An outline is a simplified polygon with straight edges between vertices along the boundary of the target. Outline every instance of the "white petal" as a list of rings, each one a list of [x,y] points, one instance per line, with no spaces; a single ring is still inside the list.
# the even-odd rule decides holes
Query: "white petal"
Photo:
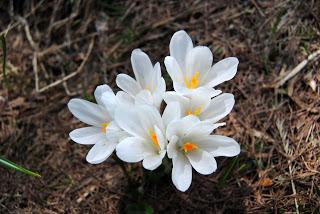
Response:
[[[140,85],[134,79],[128,75],[124,74],[118,74],[116,78],[116,83],[119,88],[131,95],[134,96],[138,93],[141,89]]]
[[[127,93],[123,91],[118,91],[116,95],[117,101],[119,105],[126,106],[130,106],[134,105],[134,101],[135,102],[133,97]]]
[[[211,98],[216,96],[222,93],[222,91],[220,90],[216,90],[213,88],[208,87],[204,86],[203,87],[199,87],[194,90],[193,93],[198,94],[206,94],[206,95],[211,97]]]
[[[172,174],[172,180],[177,189],[183,192],[184,192],[190,187],[192,180],[192,169],[191,165],[188,160],[185,156],[179,153],[178,154],[172,161],[173,165]]]
[[[118,143],[118,142],[126,137],[129,137],[129,134],[124,131],[119,127],[115,121],[113,121],[109,123],[107,129],[106,128],[105,138],[109,141],[116,143]]]
[[[197,172],[201,174],[206,175],[213,173],[217,168],[217,164],[215,160],[213,155],[205,151],[199,150],[201,149],[197,149],[186,154],[192,166]]]
[[[164,157],[166,153],[165,151],[161,151],[160,154],[156,154],[147,156],[143,159],[143,166],[145,169],[152,170],[156,169],[157,167],[161,165],[163,157]]]
[[[117,100],[115,94],[112,92],[104,92],[102,95],[100,100],[103,105],[107,110],[111,116],[113,118],[114,118],[114,114],[115,108],[116,108],[118,103],[117,104]]]
[[[161,103],[163,99],[166,89],[166,84],[164,79],[162,78],[161,78],[159,83],[157,87],[153,93],[153,98],[154,106],[158,108],[159,109],[160,109]]]
[[[180,84],[184,84],[183,79],[183,72],[185,72],[186,71],[182,71],[180,67],[175,58],[171,57],[172,56],[167,56],[164,61],[166,69],[172,80],[174,84],[178,83]]]
[[[164,99],[167,104],[167,105],[171,102],[178,102],[180,107],[181,117],[186,115],[185,114],[185,113],[189,107],[190,102],[190,98],[187,97],[182,95],[179,93],[173,91],[169,91],[165,93],[164,98]]]
[[[172,136],[168,145],[167,146],[167,153],[169,158],[172,159],[176,157],[178,152],[179,152],[177,148],[177,144],[179,139],[177,136]]]
[[[101,128],[93,127],[86,127],[82,128],[76,129],[69,133],[70,138],[77,143],[86,145],[95,144],[99,142],[103,142],[106,141],[105,134],[102,132]]]
[[[154,106],[146,105],[140,105],[136,107],[137,111],[137,115],[138,114],[142,125],[145,129],[147,131],[147,135],[149,134],[148,129],[151,128],[151,129],[156,125],[163,133],[165,129],[163,122],[163,121],[159,112]]]
[[[160,76],[161,78],[161,67],[159,62],[157,62],[154,66],[154,72],[156,72],[158,77]]]
[[[214,65],[208,73],[205,79],[206,79],[206,82],[209,87],[214,87],[220,84],[233,78],[235,75],[237,71],[237,67],[239,63],[238,59],[235,57],[230,57],[222,60],[215,64]]]
[[[138,136],[144,138],[148,136],[144,127],[145,127],[141,121],[136,108],[131,106],[119,106],[115,111],[115,120],[119,127],[133,136]],[[154,125],[150,126],[153,127],[153,126]]]
[[[200,114],[200,119],[203,120],[208,120],[213,123],[214,123],[218,121],[223,118],[230,113],[233,107],[235,102],[233,94],[225,93],[223,94],[218,96],[214,98],[210,101],[210,104],[206,110]]]
[[[188,89],[187,87],[177,84],[175,85],[174,86],[174,90],[179,94],[183,96],[189,96],[191,94],[200,94],[205,93],[203,94],[208,94],[212,97],[211,98],[216,96],[222,93],[222,91],[220,90],[216,90],[213,88],[212,88],[205,86],[201,86],[195,89]]]
[[[107,111],[98,105],[85,100],[74,98],[76,99],[71,99],[68,104],[68,107],[72,114],[81,121],[87,124],[98,127],[101,127],[101,124],[110,121],[111,118]]]
[[[189,103],[189,99],[187,97],[183,96],[180,94],[174,91],[169,91],[165,93],[164,98],[165,101],[168,105],[171,102],[177,102],[181,104],[186,105]]]
[[[240,152],[240,145],[233,139],[225,136],[215,135],[211,135],[209,136],[205,136],[194,141],[193,143],[196,143],[201,149],[206,151],[210,153],[215,157],[220,156],[232,157],[238,155]]]
[[[185,115],[188,115],[189,111],[191,111],[194,113],[195,110],[199,110],[200,108],[200,113],[206,109],[209,105],[211,100],[211,95],[208,93],[193,93],[195,92],[185,96],[189,97],[189,103],[184,112],[181,112]]]
[[[152,83],[153,76],[155,73],[153,69],[153,66],[147,54],[146,54],[139,49],[136,49],[132,51],[131,60],[133,70],[136,78],[142,88],[147,89],[145,88],[149,86],[147,85]]]
[[[144,139],[137,137],[128,137],[121,141],[116,147],[116,153],[118,157],[122,160],[126,162],[132,163],[141,161],[142,160],[147,156],[153,154],[153,150],[150,149]]]
[[[193,44],[191,39],[187,33],[185,31],[181,30],[177,32],[172,36],[169,47],[170,51],[170,55],[175,58],[181,67],[181,68],[185,69],[186,54],[193,48]]]
[[[177,102],[169,102],[166,107],[163,113],[162,117],[165,127],[167,127],[170,122],[181,118],[181,113],[180,104]]]
[[[150,92],[149,90],[143,90],[141,91],[136,95],[135,100],[135,104],[138,105],[151,105],[155,104],[153,102],[153,97]]]
[[[154,127],[154,131],[156,135],[157,140],[161,150],[165,150],[167,148],[165,148],[167,144],[167,142],[164,136],[164,135],[160,129],[155,125]]]
[[[105,143],[98,143],[93,146],[88,153],[86,157],[86,159],[89,163],[93,164],[97,164],[102,162],[106,160],[112,153],[114,150],[116,146],[116,144],[108,142],[103,142]]]
[[[191,93],[196,90],[194,89],[190,89],[185,86],[185,83],[183,83],[173,82],[173,87],[176,92],[182,95],[186,95]]]
[[[199,122],[199,119],[196,117],[192,115],[188,116],[178,120],[175,120],[169,123],[166,131],[166,135],[167,139],[170,139],[175,135],[179,137],[184,137],[188,130],[197,123]]]
[[[152,73],[153,79],[152,83],[148,83],[152,86],[156,87],[160,84],[161,78],[161,69],[160,64],[158,61],[154,66],[153,71],[153,75]],[[156,89],[152,90],[155,91],[155,90]]]
[[[187,78],[190,79],[193,75],[195,72],[199,72],[199,81],[201,84],[204,80],[205,75],[210,69],[212,65],[213,58],[212,53],[208,47],[204,46],[197,46],[188,52],[187,57]]]
[[[204,136],[210,135],[216,126],[213,124],[209,122],[205,121],[201,121],[190,127],[189,128],[186,134],[186,138],[191,140],[195,138],[198,138]]]
[[[97,86],[94,92],[94,94],[96,101],[99,105],[103,105],[103,102],[101,100],[102,95],[104,92],[108,92],[113,93],[112,89],[107,85],[105,84],[103,85],[101,85]]]

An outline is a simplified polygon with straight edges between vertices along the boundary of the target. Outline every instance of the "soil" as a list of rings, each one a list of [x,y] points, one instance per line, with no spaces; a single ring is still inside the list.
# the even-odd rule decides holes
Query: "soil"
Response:
[[[320,1],[315,0],[307,1],[292,0],[210,1],[138,1],[105,1],[17,0],[19,1],[0,1],[0,31],[6,32],[7,52],[6,78],[0,68],[0,154],[10,160],[40,173],[42,178],[31,177],[0,166],[0,213],[153,213],[244,213],[320,213],[320,61],[318,56],[284,82],[285,77],[301,62],[320,49]],[[116,92],[115,78],[118,73],[133,74],[130,62],[131,51],[139,47],[149,54],[153,62],[160,61],[168,89],[172,90],[172,84],[163,64],[164,57],[169,53],[168,47],[171,36],[180,29],[186,30],[197,45],[207,45],[214,53],[214,63],[228,56],[237,56],[240,62],[236,77],[216,88],[235,95],[236,103],[233,111],[225,120],[226,126],[216,132],[235,138],[241,145],[241,154],[236,158],[218,158],[218,171],[208,176],[199,175],[194,171],[192,185],[186,193],[180,193],[172,184],[170,175],[159,169],[153,175],[143,170],[141,164],[124,164],[131,177],[131,182],[115,160],[110,158],[102,164],[91,165],[84,160],[89,148],[70,141],[68,132],[83,125],[68,112],[66,104],[73,96],[93,101],[93,91],[98,84],[108,83]]]

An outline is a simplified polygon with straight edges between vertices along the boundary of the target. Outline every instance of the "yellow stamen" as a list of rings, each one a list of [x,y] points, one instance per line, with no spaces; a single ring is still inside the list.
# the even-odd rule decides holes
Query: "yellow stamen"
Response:
[[[199,116],[202,110],[202,107],[200,106],[196,108],[195,108],[193,112],[192,109],[188,109],[187,114],[188,115],[192,115]]]
[[[200,115],[202,108],[200,105],[199,107],[197,107],[194,111],[194,115],[198,116],[199,115]]]
[[[103,133],[106,133],[108,125],[110,124],[106,122],[107,123],[101,123],[102,128],[101,129]]]
[[[146,85],[145,87],[145,91],[146,90],[150,91],[151,89],[150,85]]]
[[[196,71],[191,78],[189,82],[188,80],[185,76],[183,79],[186,87],[190,89],[194,89],[198,87],[199,83],[199,71]]]
[[[198,147],[196,144],[195,144],[188,142],[187,142],[182,146],[181,150],[184,150],[185,153],[192,151],[199,148]]]
[[[152,142],[159,150],[160,148],[160,146],[158,142],[157,137],[154,131],[150,128],[149,129],[149,134]]]

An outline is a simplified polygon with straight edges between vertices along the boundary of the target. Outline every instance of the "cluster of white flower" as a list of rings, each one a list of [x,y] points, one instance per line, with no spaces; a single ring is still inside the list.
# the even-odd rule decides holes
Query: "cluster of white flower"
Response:
[[[211,134],[213,130],[226,123],[217,123],[232,110],[234,103],[234,95],[213,89],[217,85],[234,77],[237,71],[238,59],[233,56],[220,61],[212,66],[213,58],[212,53],[208,47],[202,46],[194,47],[191,39],[185,31],[178,31],[173,36],[170,42],[170,56],[166,57],[164,61],[166,69],[173,82],[174,91],[166,91],[165,81],[162,77],[159,62],[153,66],[147,54],[138,49],[132,51],[131,61],[135,79],[125,74],[119,74],[116,79],[117,86],[122,90],[115,94],[108,85],[102,85],[97,87],[94,93],[97,104],[80,99],[71,99],[68,106],[73,115],[90,126],[73,130],[70,134],[70,138],[78,144],[93,145],[86,158],[89,163],[96,164],[103,162],[116,150],[116,155],[125,162],[133,163],[142,161],[143,168],[153,170],[160,166],[166,154],[172,161],[172,182],[181,191],[186,191],[192,183],[192,167],[199,173],[205,175],[213,173],[217,168],[215,157],[222,156],[232,157],[238,155],[240,151],[240,146],[234,139],[224,136]],[[166,106],[161,116],[160,107],[164,99]]]

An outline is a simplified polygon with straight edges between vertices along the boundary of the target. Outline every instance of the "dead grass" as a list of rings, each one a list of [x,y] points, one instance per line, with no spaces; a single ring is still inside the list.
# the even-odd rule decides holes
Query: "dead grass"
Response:
[[[319,58],[311,62],[281,87],[275,87],[275,83],[313,52],[320,49],[320,1],[314,1],[205,1],[130,1],[126,2],[110,1],[16,1],[0,3],[0,20],[1,32],[10,29],[7,35],[9,87],[4,87],[1,74],[0,99],[0,153],[11,160],[40,172],[43,178],[36,179],[0,168],[0,213],[111,213],[124,212],[128,204],[135,202],[145,202],[151,205],[155,212],[184,213],[320,213],[320,181],[320,93]],[[75,144],[68,139],[69,131],[82,125],[67,111],[66,104],[71,97],[82,97],[90,100],[95,86],[106,82],[116,89],[114,79],[119,72],[131,73],[129,58],[132,49],[139,47],[148,52],[153,60],[158,59],[162,62],[167,53],[171,34],[180,29],[185,29],[199,45],[207,45],[214,51],[215,62],[227,56],[238,56],[240,64],[236,78],[219,87],[225,91],[234,93],[236,97],[236,108],[226,120],[228,125],[219,132],[237,139],[243,149],[238,160],[219,158],[219,170],[211,176],[200,176],[195,173],[192,185],[187,193],[179,193],[172,185],[169,177],[165,176],[158,183],[142,182],[143,172],[139,164],[127,166],[135,173],[134,180],[144,188],[139,193],[132,192],[119,166],[112,160],[93,166],[85,162],[86,147]],[[236,164],[229,176],[225,173],[233,160]],[[168,75],[164,73],[164,77],[169,81]],[[227,184],[221,185],[223,178]]]

